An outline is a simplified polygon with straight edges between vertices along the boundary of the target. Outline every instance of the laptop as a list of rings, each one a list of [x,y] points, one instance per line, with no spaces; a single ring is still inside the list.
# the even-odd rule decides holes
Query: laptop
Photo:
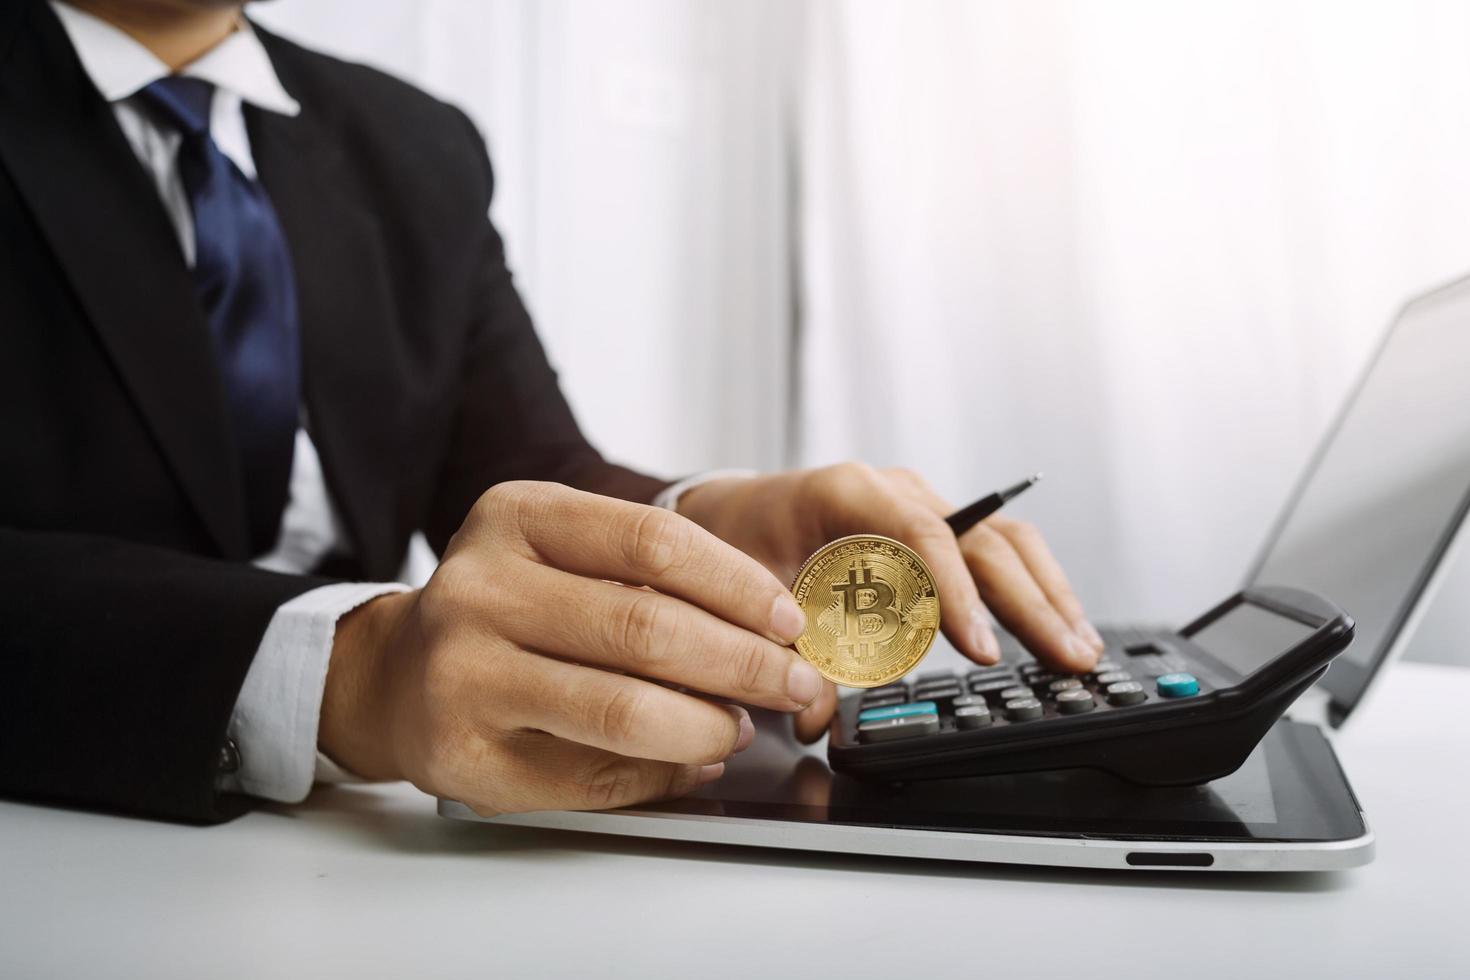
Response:
[[[1335,422],[1321,441],[1245,578],[1245,586],[1290,585],[1328,596],[1357,620],[1356,640],[1273,728],[1237,772],[1201,786],[1144,787],[1087,769],[890,784],[860,781],[831,771],[821,746],[803,747],[788,738],[785,718],[756,712],[759,736],[748,750],[730,761],[724,777],[684,799],[611,811],[510,814],[487,819],[494,823],[718,843],[892,856],[1078,867],[1304,871],[1342,869],[1371,861],[1374,838],[1326,735],[1358,712],[1377,674],[1404,650],[1450,564],[1470,499],[1470,277],[1415,298],[1402,309]],[[925,666],[961,666],[960,656],[941,642]],[[483,820],[461,804],[441,799],[440,814],[456,819]],[[1110,646],[1131,642],[1137,629],[1102,628]]]

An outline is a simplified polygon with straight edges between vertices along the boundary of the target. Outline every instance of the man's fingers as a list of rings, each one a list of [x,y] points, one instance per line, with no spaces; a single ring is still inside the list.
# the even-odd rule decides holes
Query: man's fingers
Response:
[[[821,692],[813,703],[793,717],[793,725],[796,736],[801,742],[809,744],[816,741],[826,731],[837,706],[837,694],[836,687],[832,682],[824,680]]]
[[[532,729],[628,757],[686,764],[711,764],[722,761],[743,746],[746,712],[737,706],[715,704],[636,678],[522,652],[501,662],[486,684],[503,692],[496,717],[482,719],[486,727]],[[475,704],[473,697],[465,699],[467,707]]]
[[[954,507],[937,493],[922,477],[912,471],[899,468],[884,470],[885,476],[897,483],[922,506],[941,518],[946,517],[954,511]],[[977,593],[978,608],[969,615],[973,621],[969,627],[975,633],[975,642],[986,655],[980,660],[984,663],[997,663],[1000,656],[1000,647],[994,631],[989,610]],[[967,650],[963,643],[955,639],[955,631],[965,624],[953,627],[946,622],[946,633],[959,649]]]
[[[665,681],[714,695],[785,712],[797,711],[810,704],[823,688],[821,675],[791,649],[725,621],[689,603],[648,589],[631,588],[533,565],[527,568],[519,609],[506,610],[494,627],[518,645],[575,661]]]
[[[1050,601],[1077,633],[1085,639],[1100,653],[1104,647],[1104,642],[1088,619],[1082,606],[1059,564],[1055,559],[1040,532],[1030,524],[996,515],[985,522],[1007,539]]]
[[[503,736],[495,765],[487,771],[466,773],[469,784],[456,790],[462,801],[484,815],[551,809],[589,810],[614,808],[684,795],[723,774],[724,763],[705,765],[671,763],[630,758],[535,731],[511,736]]]
[[[754,559],[672,511],[622,501],[553,484],[517,483],[498,485],[481,498],[475,511],[495,524],[512,523],[543,562],[576,574],[646,586],[685,599],[728,621],[784,644],[793,642],[805,628],[805,617],[785,586]]]
[[[1096,662],[1098,652],[1073,631],[1038,584],[1016,550],[1004,536],[982,523],[963,537],[964,554],[971,571],[1001,622],[1012,632],[1042,661],[1055,668],[1070,671],[1085,671]]]
[[[898,488],[889,478],[862,464],[844,464],[814,473],[825,533],[830,537],[866,532],[881,534],[903,542],[922,557],[933,573],[941,607],[941,626],[957,649],[981,664],[996,663],[1000,652],[988,615],[955,538],[941,517]]]

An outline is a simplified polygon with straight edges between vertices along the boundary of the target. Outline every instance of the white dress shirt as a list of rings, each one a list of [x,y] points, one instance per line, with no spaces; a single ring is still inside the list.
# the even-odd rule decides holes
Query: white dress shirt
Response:
[[[336,623],[343,614],[374,597],[409,588],[401,583],[343,583],[311,590],[281,606],[270,621],[238,697],[228,729],[241,761],[237,772],[221,775],[221,788],[284,802],[304,800],[314,780],[341,780],[353,778],[317,750],[318,720]],[[195,251],[193,217],[176,160],[182,136],[170,127],[159,125],[137,95],[143,87],[171,73],[147,48],[107,22],[55,0],[50,0],[95,87],[111,104],[120,127],[153,180],[191,267]],[[240,28],[180,72],[215,85],[209,133],[221,151],[246,176],[254,180],[256,172],[242,109],[243,103],[293,117],[301,107],[282,86],[263,46],[246,22]],[[297,430],[288,501],[275,547],[254,564],[277,572],[309,573],[327,553],[346,553],[348,543],[328,492],[320,460],[306,426]],[[653,503],[674,510],[682,493],[706,481],[734,475],[749,476],[751,471],[723,470],[696,475],[666,488]]]

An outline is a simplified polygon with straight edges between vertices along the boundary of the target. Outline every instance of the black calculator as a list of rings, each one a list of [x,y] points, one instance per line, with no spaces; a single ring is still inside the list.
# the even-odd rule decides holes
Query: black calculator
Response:
[[[1010,657],[998,665],[958,672],[932,671],[843,698],[829,737],[828,758],[833,770],[861,778],[898,781],[1090,767],[1104,770],[1131,781],[1153,785],[1198,784],[1237,770],[1271,726],[1352,641],[1352,619],[1327,599],[1301,589],[1255,586],[1229,598],[1178,631],[1102,631],[1107,649],[1092,671],[1077,675],[1052,672],[1027,655]]]

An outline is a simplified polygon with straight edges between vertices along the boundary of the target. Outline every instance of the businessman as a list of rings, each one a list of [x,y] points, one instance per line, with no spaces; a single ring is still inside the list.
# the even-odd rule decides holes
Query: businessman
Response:
[[[802,739],[818,738],[833,714],[835,691],[788,647],[806,624],[783,586],[807,552],[846,532],[882,532],[910,542],[935,570],[948,638],[980,664],[998,657],[991,614],[1057,668],[1086,668],[1102,645],[1042,540],[1028,525],[996,517],[956,540],[940,518],[950,507],[916,476],[854,464],[771,475],[711,473],[670,484],[607,462],[580,435],[510,278],[501,241],[487,218],[493,180],[482,140],[462,113],[383,74],[306,50],[250,24],[232,0],[12,0],[0,6],[0,459],[0,794],[198,822],[225,820],[255,798],[300,801],[318,778],[404,779],[485,812],[611,806],[682,793],[715,777],[754,734],[743,703],[789,712]],[[392,585],[413,532],[424,532],[442,562],[423,590]]]

